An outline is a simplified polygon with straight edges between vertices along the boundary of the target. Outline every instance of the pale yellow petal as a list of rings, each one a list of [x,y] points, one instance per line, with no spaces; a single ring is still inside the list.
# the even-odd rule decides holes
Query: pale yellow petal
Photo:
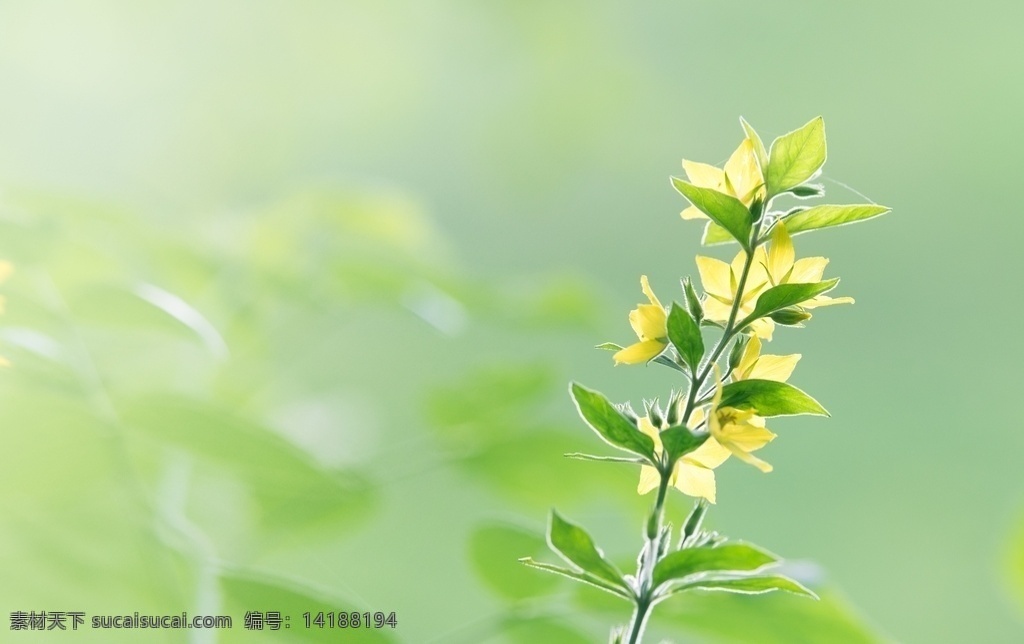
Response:
[[[700,425],[705,419],[705,407],[699,407],[692,412],[687,424],[690,429],[694,429],[700,426]]]
[[[746,452],[752,452],[762,448],[774,439],[776,435],[765,427],[758,427],[751,425],[731,425],[725,425],[721,432],[724,438],[719,441],[728,446],[734,446]]]
[[[649,340],[633,344],[617,352],[613,356],[614,364],[638,364],[648,362],[659,355],[664,350],[667,345],[656,340]]]
[[[649,417],[646,416],[639,419],[638,426],[641,432],[651,437],[654,443],[655,451],[656,454],[660,454],[662,449],[662,443],[659,430],[655,428]]]
[[[718,467],[728,459],[730,451],[721,445],[713,436],[709,436],[703,444],[695,450],[685,455],[681,460],[686,461],[710,469],[714,469]]]
[[[714,297],[708,297],[704,303],[704,308],[705,318],[709,320],[721,322],[727,321],[731,311],[732,303],[731,298],[725,303]]]
[[[696,262],[704,289],[707,293],[727,298],[731,301],[733,292],[730,286],[730,269],[729,265],[718,259],[702,256],[696,256]]]
[[[743,461],[756,467],[766,474],[774,470],[773,469],[772,465],[740,449],[736,449],[732,451],[736,457]]]
[[[648,279],[646,275],[641,275],[641,283],[642,291],[648,298],[651,304],[661,308],[663,308],[660,302],[649,285]]]
[[[819,295],[812,299],[804,302],[800,305],[804,308],[811,309],[824,306],[828,306],[838,304],[852,304],[856,301],[851,297],[846,296],[834,298],[824,295]]]
[[[754,196],[754,192],[763,182],[760,171],[757,165],[752,142],[749,138],[743,140],[739,146],[730,157],[725,165],[724,172],[732,184],[734,196],[749,206]]]
[[[660,475],[655,467],[647,465],[642,465],[641,470],[640,479],[638,484],[637,491],[641,495],[646,494],[660,485]]]
[[[783,223],[779,222],[773,230],[771,237],[767,254],[767,268],[773,284],[782,283],[788,272],[794,267],[795,251],[790,237]]]
[[[663,338],[667,336],[667,317],[663,308],[659,305],[640,305],[628,315],[631,326],[641,341]]]
[[[689,206],[679,213],[683,220],[690,220],[709,219],[706,214],[701,211],[700,209],[694,206]]]
[[[772,320],[765,318],[761,318],[751,323],[750,328],[755,336],[766,341],[771,341],[773,336],[775,325]]]
[[[720,190],[724,184],[724,175],[723,170],[705,163],[694,162],[683,159],[682,164],[690,183],[700,187]]]
[[[704,498],[712,503],[716,503],[716,489],[715,476],[712,470],[696,465],[681,461],[676,465],[674,486],[685,494],[695,497]]]
[[[792,271],[786,280],[787,283],[811,283],[820,282],[829,260],[823,257],[811,257],[798,260],[792,265]]]
[[[754,376],[749,375],[757,364],[761,348],[760,340],[756,336],[752,336],[748,342],[744,350],[738,365],[733,371],[733,380],[740,380],[748,379]]]
[[[784,356],[766,355],[760,356],[756,363],[745,377],[748,379],[756,379],[769,380],[781,382],[786,382],[794,370],[796,365],[801,358],[801,354],[792,354]]]

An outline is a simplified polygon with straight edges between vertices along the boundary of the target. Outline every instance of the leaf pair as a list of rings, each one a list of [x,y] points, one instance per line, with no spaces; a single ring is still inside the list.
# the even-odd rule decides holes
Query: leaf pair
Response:
[[[671,553],[659,561],[654,570],[653,577],[654,587],[663,597],[689,590],[716,590],[752,594],[782,590],[817,598],[813,592],[794,580],[778,574],[764,574],[764,570],[779,562],[776,556],[751,544],[743,543],[728,543],[723,545],[686,548]]]
[[[642,432],[605,397],[601,393],[587,388],[577,383],[571,383],[570,392],[580,415],[600,437],[613,447],[639,455],[652,465],[659,466],[659,460],[665,460],[664,466],[670,469],[679,458],[700,446],[706,440],[707,435],[696,435],[683,425],[672,427],[659,432],[664,451],[662,459],[655,453],[654,439]]]

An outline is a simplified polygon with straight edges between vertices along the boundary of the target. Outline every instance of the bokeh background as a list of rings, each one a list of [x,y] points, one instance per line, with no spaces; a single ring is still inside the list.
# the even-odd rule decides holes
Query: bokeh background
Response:
[[[233,614],[232,631],[150,632],[145,642],[336,641],[338,633],[305,631],[294,624],[306,610],[396,611],[398,628],[346,632],[347,642],[601,642],[629,608],[516,565],[515,557],[542,554],[541,532],[550,507],[587,526],[610,555],[629,566],[648,500],[635,497],[632,469],[565,460],[561,453],[603,449],[575,418],[564,387],[575,378],[621,401],[668,394],[675,376],[659,368],[614,368],[596,343],[632,339],[625,314],[640,298],[638,277],[646,272],[663,300],[678,299],[678,277],[693,274],[701,228],[677,217],[685,202],[668,186],[682,156],[720,164],[740,140],[740,114],[770,139],[823,114],[831,153],[824,177],[830,203],[877,201],[895,209],[880,221],[798,237],[797,253],[832,257],[829,273],[858,304],[820,311],[806,330],[778,332],[772,352],[805,354],[792,381],[826,404],[834,418],[781,420],[766,456],[777,468],[769,477],[731,462],[721,472],[711,526],[781,553],[824,598],[696,596],[663,606],[650,634],[677,642],[1019,642],[1024,635],[1024,434],[1017,419],[1022,351],[1020,172],[1024,7],[991,0],[945,4],[910,2],[421,2],[32,0],[0,3],[0,255],[14,263],[0,333],[0,351],[14,364],[0,375],[0,609],[14,610]],[[245,610],[281,610],[294,616],[291,632],[242,631]],[[138,632],[78,632],[77,641],[140,641]],[[70,635],[10,633],[11,641],[52,641]],[[689,504],[680,497],[670,509],[677,523]]]

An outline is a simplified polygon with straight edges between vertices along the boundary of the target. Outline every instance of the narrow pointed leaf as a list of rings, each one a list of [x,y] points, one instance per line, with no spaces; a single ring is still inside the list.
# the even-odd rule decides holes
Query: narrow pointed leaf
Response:
[[[687,365],[694,371],[698,368],[705,350],[702,335],[696,322],[686,310],[677,304],[673,302],[667,320],[667,330],[669,339]]]
[[[652,439],[640,431],[601,394],[576,383],[571,383],[570,391],[580,415],[597,434],[612,446],[641,455],[650,460],[654,458],[654,445]]]
[[[540,570],[563,576],[579,582],[593,586],[622,598],[626,599],[630,599],[629,594],[619,588],[593,576],[557,566],[536,561],[529,557],[525,557],[517,560],[527,566]]]
[[[632,464],[643,464],[647,462],[639,458],[614,457],[608,456],[593,455],[584,453],[566,453],[563,457],[580,460],[603,462],[629,463]]]
[[[746,206],[736,198],[709,188],[703,188],[677,178],[673,177],[672,182],[676,189],[714,222],[723,228],[744,247],[748,245],[752,223],[752,215]]]
[[[720,407],[732,407],[740,409],[753,409],[761,416],[767,417],[785,415],[798,415],[807,414],[829,416],[828,412],[814,399],[799,389],[786,383],[768,380],[750,379],[729,383],[723,387]]]
[[[760,169],[763,174],[769,162],[768,154],[761,138],[751,125],[742,117],[740,117],[740,122],[747,137],[751,140],[756,158]]]
[[[779,575],[769,576],[719,578],[712,577],[698,580],[681,585],[673,589],[670,595],[689,590],[704,590],[723,591],[742,594],[761,594],[780,590],[817,599],[818,595],[793,579]]]
[[[628,590],[629,586],[625,581],[621,572],[612,564],[605,559],[602,552],[597,548],[589,534],[581,527],[566,521],[557,512],[552,511],[549,524],[548,539],[551,548],[568,562],[576,566],[583,572],[616,587]]]
[[[695,435],[690,429],[680,424],[679,426],[671,427],[661,432],[660,437],[669,459],[670,463],[674,463],[679,458],[684,455],[693,451],[702,445],[707,440],[708,434]]]
[[[825,292],[832,290],[839,282],[838,277],[820,282],[783,284],[769,288],[759,296],[753,311],[743,322],[746,323],[760,318],[787,307],[797,305]]]
[[[888,213],[891,209],[887,207],[873,204],[863,204],[861,205],[819,205],[788,216],[784,218],[786,229],[791,235],[811,230],[844,225],[868,220]]]
[[[753,571],[778,561],[777,557],[751,544],[739,543],[730,543],[717,547],[702,547],[682,549],[669,554],[656,565],[653,579],[656,587],[674,580],[679,580],[698,573],[717,572],[744,572]]]
[[[706,246],[718,245],[728,243],[733,243],[737,241],[728,231],[712,221],[708,221],[706,226],[702,240],[702,244]]]
[[[826,159],[826,145],[823,118],[817,117],[799,129],[784,135],[775,140],[770,150],[768,166],[764,173],[769,198],[799,185],[811,178],[819,171]]]
[[[596,349],[606,350],[611,351],[618,351],[623,349],[623,346],[610,342],[606,342],[595,346]]]

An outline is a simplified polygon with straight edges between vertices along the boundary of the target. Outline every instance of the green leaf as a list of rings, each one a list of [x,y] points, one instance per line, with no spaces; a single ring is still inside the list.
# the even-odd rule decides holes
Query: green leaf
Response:
[[[736,577],[710,577],[683,584],[673,589],[672,594],[689,590],[712,590],[743,594],[761,594],[779,590],[818,599],[816,594],[795,580],[779,575],[770,576]]]
[[[600,589],[622,598],[626,599],[630,599],[630,595],[625,592],[620,588],[590,575],[562,567],[535,561],[530,557],[524,557],[517,560],[526,566],[565,577]]]
[[[698,325],[688,312],[673,301],[667,320],[667,330],[669,339],[692,371],[696,371],[704,354],[704,344]]]
[[[612,446],[644,456],[649,460],[654,460],[654,444],[651,438],[641,432],[600,393],[586,388],[576,383],[570,383],[570,392],[580,415],[597,434]]]
[[[754,409],[758,415],[766,417],[785,415],[798,415],[807,414],[829,416],[828,412],[814,399],[799,389],[786,383],[768,380],[750,379],[729,383],[723,387],[720,407],[732,407],[740,409]]]
[[[807,209],[784,218],[786,229],[791,235],[811,230],[844,225],[868,220],[890,212],[890,208],[883,206],[871,204],[862,204],[860,205],[820,205]]]
[[[819,184],[804,184],[806,185],[797,186],[789,190],[788,192],[799,199],[806,199],[823,196],[824,194],[824,187]]]
[[[741,323],[740,327],[752,321],[770,314],[778,310],[802,303],[818,295],[832,290],[839,282],[838,277],[829,280],[813,283],[800,283],[782,284],[769,288],[759,296],[752,313]]]
[[[597,548],[589,534],[581,527],[564,520],[554,509],[551,513],[548,535],[548,541],[551,548],[568,562],[578,567],[581,571],[610,584],[630,592],[630,588],[617,568],[605,559],[602,552]]]
[[[525,555],[534,555],[546,551],[544,539],[540,534],[502,523],[487,523],[477,527],[470,536],[468,544],[468,555],[473,568],[485,585],[502,597],[512,600],[524,599],[550,592],[558,586],[557,580],[549,576],[536,574],[518,565],[517,560]]]
[[[709,246],[736,242],[736,240],[728,231],[712,221],[708,221],[702,239],[702,245]]]
[[[826,160],[826,145],[823,118],[817,117],[799,129],[784,135],[774,141],[771,148],[768,166],[764,174],[769,198],[802,184],[817,173]]]
[[[762,173],[769,163],[768,154],[761,138],[751,125],[742,117],[740,117],[740,123],[746,135],[752,142],[754,151],[758,164],[761,169]]]
[[[563,455],[564,457],[579,460],[602,462],[628,463],[631,464],[643,464],[647,463],[643,459],[594,455],[583,453],[573,452],[575,453],[567,453]]]
[[[777,557],[751,544],[739,543],[730,543],[716,547],[707,547],[687,548],[671,553],[658,562],[654,569],[653,580],[656,587],[671,581],[683,579],[694,574],[716,571],[725,572],[740,572],[753,571],[778,561]]]
[[[611,351],[618,351],[623,349],[623,346],[610,342],[606,342],[595,346],[596,349],[606,350]]]
[[[700,447],[707,440],[708,434],[695,435],[688,427],[682,425],[678,425],[664,430],[660,433],[660,437],[669,459],[670,463],[674,463],[680,457]]]
[[[695,206],[703,212],[714,222],[723,228],[744,247],[748,247],[752,222],[752,215],[746,206],[736,198],[712,189],[699,187],[683,180],[673,177],[672,182],[675,188]]]

